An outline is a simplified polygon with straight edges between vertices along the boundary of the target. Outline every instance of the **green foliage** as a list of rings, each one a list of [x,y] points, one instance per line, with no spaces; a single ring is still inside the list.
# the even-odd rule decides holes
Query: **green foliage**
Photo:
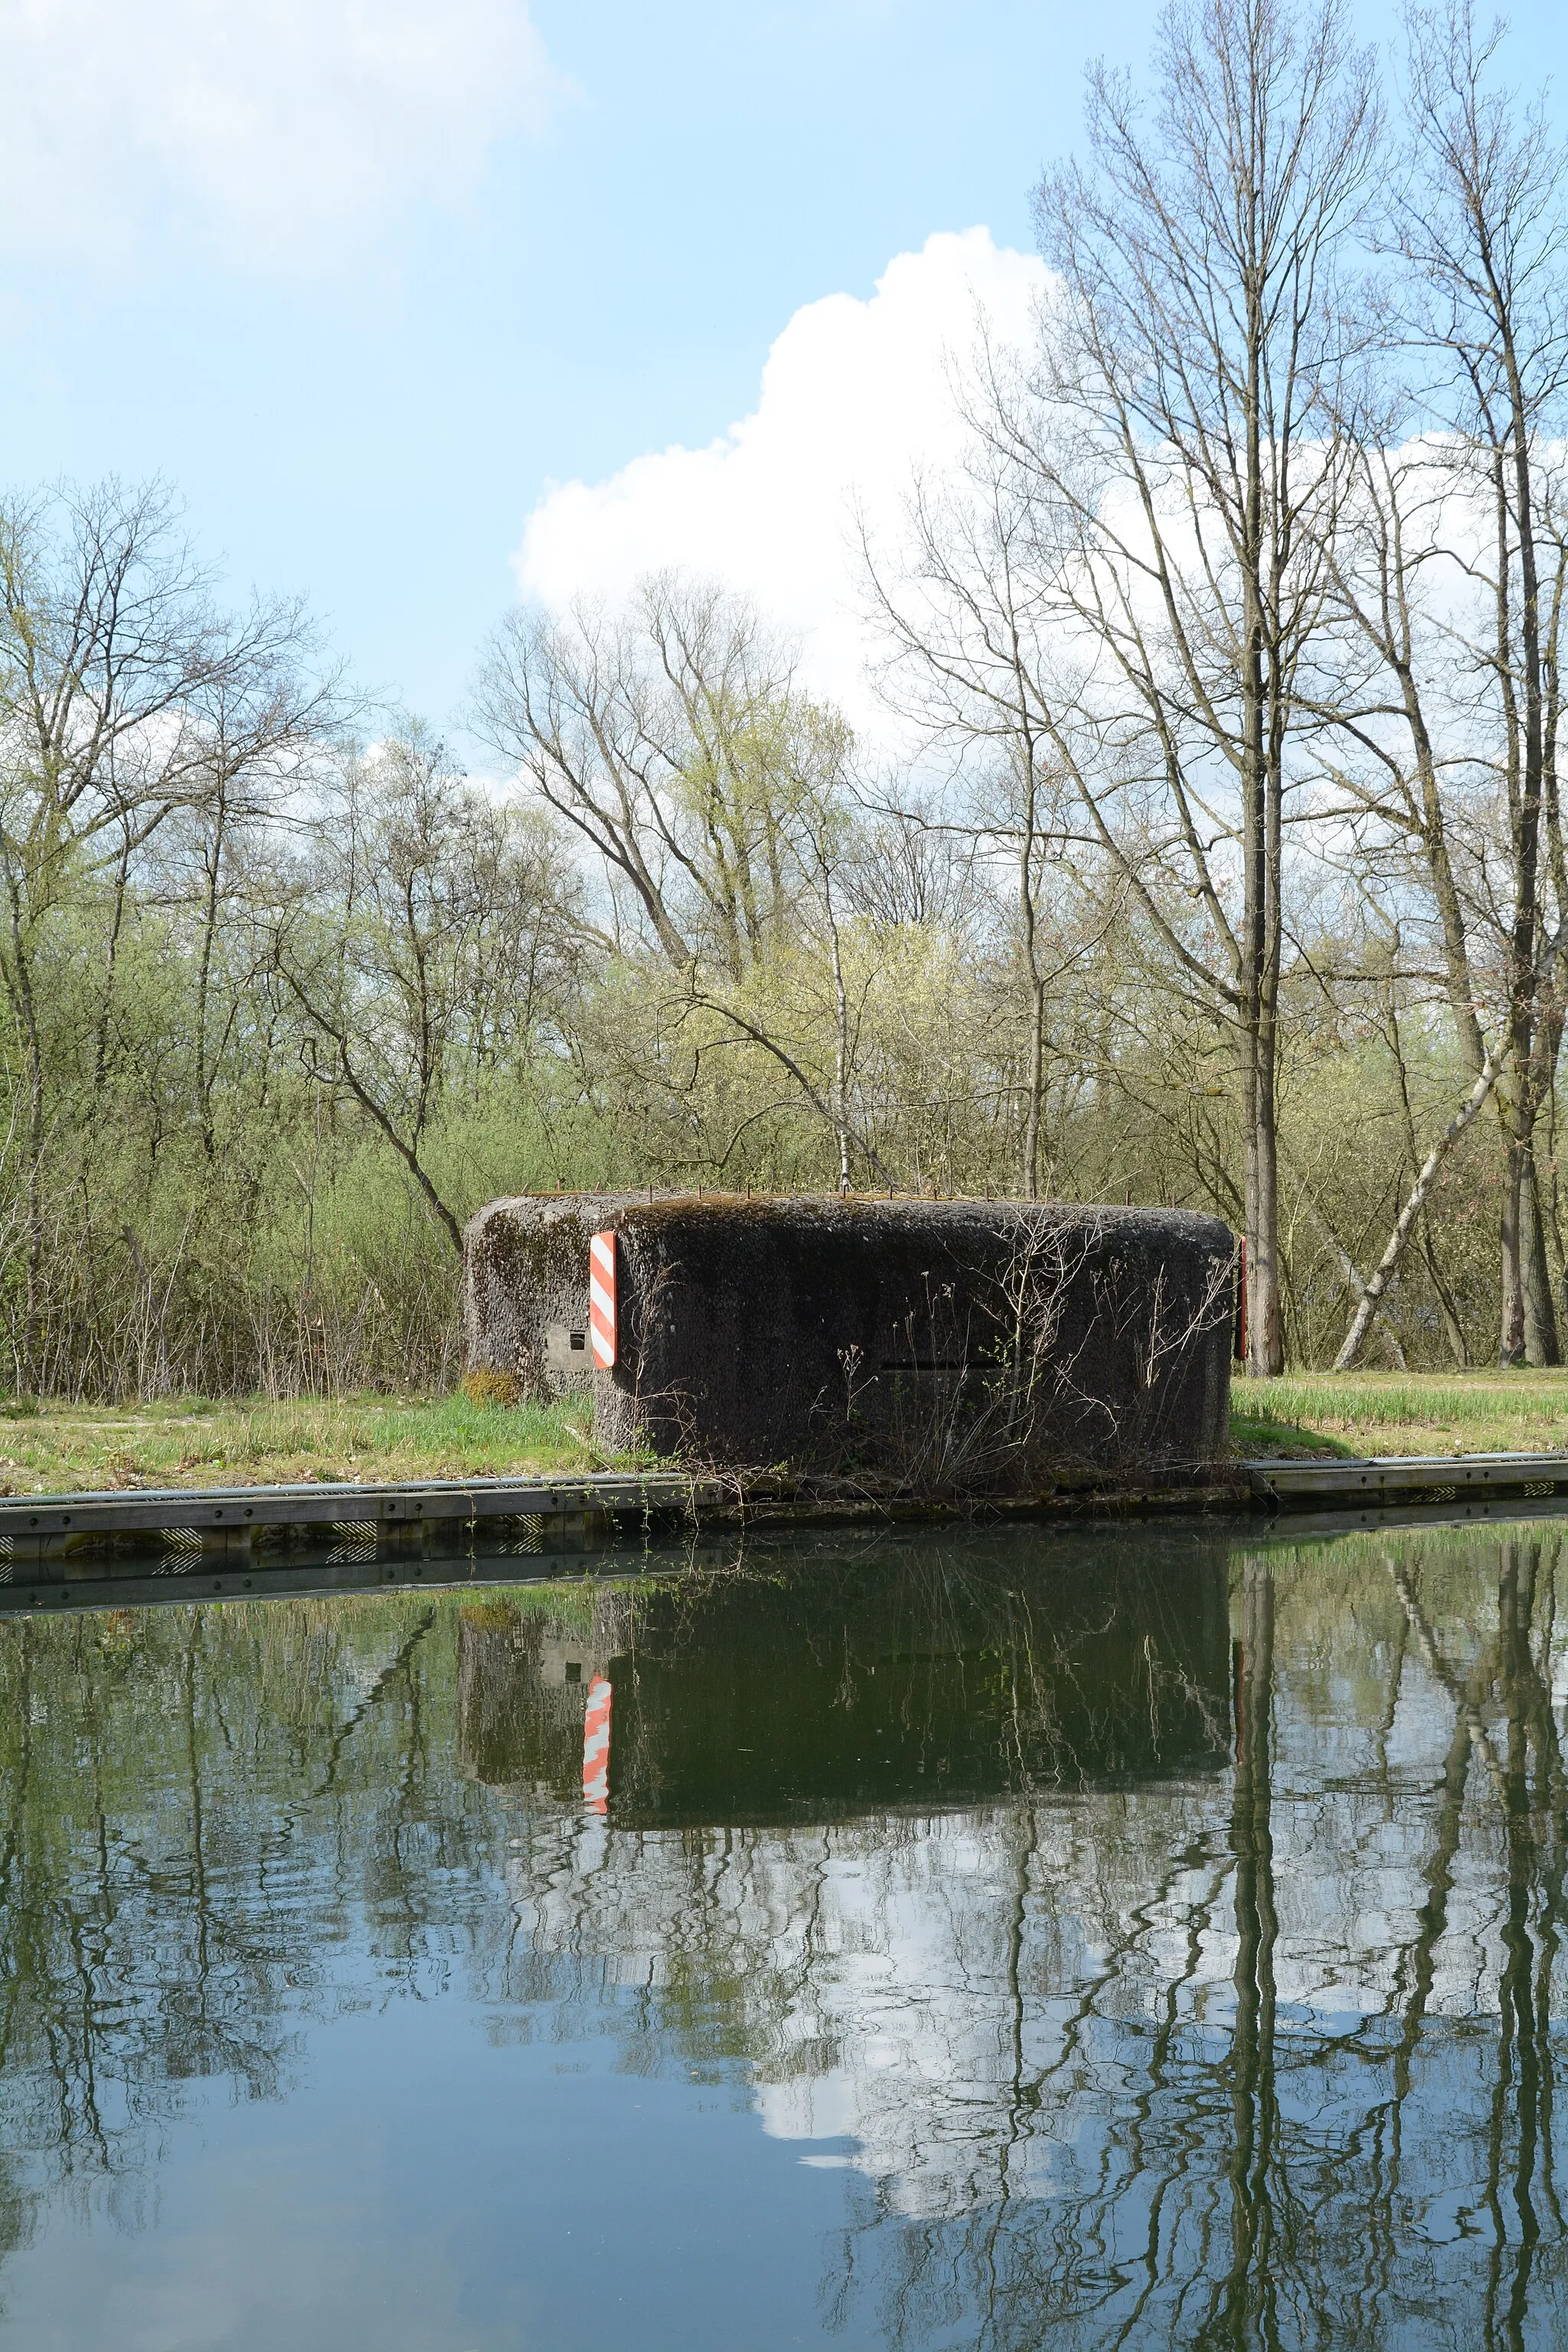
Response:
[[[0,540],[9,604],[1,614],[0,863],[12,912],[0,915],[0,1388],[48,1400],[450,1391],[462,1374],[457,1280],[463,1220],[503,1192],[644,1185],[1016,1193],[1030,1160],[1035,970],[1047,972],[1037,1090],[1039,1189],[1068,1200],[1180,1202],[1242,1223],[1243,1123],[1238,1033],[1187,985],[1178,954],[1103,853],[1039,839],[1027,871],[1032,945],[1026,950],[1009,787],[975,834],[858,787],[844,720],[808,697],[753,614],[714,593],[658,582],[617,621],[504,631],[485,686],[486,721],[525,787],[510,796],[470,785],[417,725],[367,749],[340,742],[341,712],[315,686],[297,614],[215,620],[158,507],[103,499],[57,542],[40,525]],[[1425,982],[1398,977],[1361,915],[1308,922],[1300,963],[1286,978],[1279,1073],[1286,1328],[1298,1362],[1331,1360],[1354,1301],[1352,1270],[1373,1265],[1423,1156],[1468,1084],[1447,1011]],[[1495,1344],[1501,1151],[1487,1117],[1450,1152],[1385,1300],[1367,1353],[1415,1367],[1477,1359]],[[64,691],[69,656],[119,728],[114,761],[72,769],[73,743],[39,738],[16,680],[41,659]],[[72,638],[68,589],[124,557],[160,623],[128,652]],[[1562,1279],[1552,1095],[1536,1135],[1547,1257]]]
[[[237,928],[221,933],[208,973],[208,1083],[194,1079],[203,928],[149,885],[121,901],[89,889],[47,925],[38,958],[47,1118],[37,1165],[44,1212],[43,1311],[29,1321],[24,1082],[15,1039],[0,1057],[0,1318],[6,1378],[17,1392],[95,1397],[450,1388],[460,1376],[456,1258],[449,1236],[406,1163],[322,1053],[321,1036]],[[753,962],[741,983],[695,1002],[689,977],[634,947],[580,970],[504,1052],[447,1056],[419,1127],[420,1168],[456,1222],[503,1192],[648,1183],[830,1191],[837,1182],[833,977],[819,946],[797,938]],[[854,1024],[847,1099],[853,1182],[980,1194],[1017,1191],[1025,1020],[1003,908],[979,927],[846,918],[839,947]],[[1212,1033],[1142,1018],[1135,938],[1061,991],[1046,1085],[1041,1160],[1058,1197],[1181,1202],[1239,1220],[1240,1133],[1234,1072]],[[1407,1024],[1397,1063],[1384,1040],[1350,1019],[1296,1030],[1286,1061],[1281,1124],[1289,1326],[1299,1360],[1331,1357],[1352,1306],[1341,1255],[1373,1262],[1426,1142],[1462,1089],[1455,1058],[1436,1024]],[[1449,1157],[1373,1339],[1419,1366],[1486,1352],[1496,1312],[1495,1207],[1500,1153],[1484,1120]],[[253,876],[250,915],[259,933],[266,895]]]

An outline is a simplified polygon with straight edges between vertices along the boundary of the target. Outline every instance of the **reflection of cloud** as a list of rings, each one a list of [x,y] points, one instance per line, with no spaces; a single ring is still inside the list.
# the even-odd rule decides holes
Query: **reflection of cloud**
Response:
[[[855,2137],[859,2117],[851,2076],[838,2069],[823,2074],[762,2084],[756,2089],[754,2105],[767,2137],[784,2140],[825,2140]]]
[[[517,1916],[537,1948],[573,1954],[627,1990],[720,1979],[737,1988],[759,2121],[770,2138],[802,2143],[802,2162],[850,2166],[875,2180],[884,2210],[917,2220],[955,2220],[997,2197],[1004,2164],[1009,2195],[1048,2196],[1111,2151],[1118,2132],[1107,2077],[1140,2080],[1166,2021],[1205,2050],[1234,2030],[1237,1955],[1228,1782],[1197,1778],[1068,1802],[1008,1803],[924,1820],[882,1815],[820,1828],[720,1832],[699,1852],[688,1832],[584,1833],[567,1817],[536,1821],[507,1871]],[[1332,1789],[1321,1788],[1321,1729],[1310,1695],[1278,1692],[1273,1825],[1279,1934],[1273,1959],[1280,2021],[1297,2030],[1397,2009],[1426,1886],[1432,1823],[1421,1806],[1394,1818],[1377,1784],[1379,1731],[1345,1731]],[[1428,2017],[1464,2023],[1495,2002],[1505,1954],[1498,1926],[1504,1890],[1486,1835],[1465,1841],[1447,1929],[1436,1947]],[[1405,1786],[1435,1786],[1453,1733],[1452,1706],[1432,1680],[1409,1662],[1385,1748]]]
[[[858,593],[849,541],[857,499],[875,528],[896,526],[917,465],[938,469],[954,461],[966,437],[952,383],[952,363],[968,359],[982,316],[1002,341],[1021,341],[1046,273],[1037,258],[995,247],[986,228],[932,236],[921,251],[894,257],[868,301],[837,293],[801,308],[770,351],[754,411],[705,448],[678,446],[637,457],[605,482],[552,487],[530,518],[516,568],[522,591],[557,607],[579,593],[616,601],[646,572],[676,566],[721,577],[804,636],[815,683],[852,708],[859,693],[864,639],[854,613]]]
[[[484,2063],[480,2053],[433,2045],[427,2026],[395,2012],[354,2020],[346,2038],[315,2058],[327,2081],[306,2081],[285,2107],[252,2107],[226,2127],[174,2134],[160,2147],[156,2189],[132,2228],[101,2228],[83,2210],[57,2208],[32,2250],[6,2265],[0,2338],[47,2352],[89,2345],[124,2352],[332,2352],[370,2340],[377,2352],[421,2352],[536,2340],[472,2321],[472,2279],[445,2215],[450,2200],[472,2210],[483,2190],[482,2166],[441,2144],[435,2218],[424,2207],[434,2153],[426,2140],[414,2155],[397,2132],[377,2133],[378,2098],[395,2082],[406,2098],[417,2084],[428,2113],[466,2094]]]
[[[369,228],[409,200],[460,198],[477,179],[497,138],[539,121],[552,80],[524,0],[142,0],[132,7],[99,0],[0,0],[0,62],[8,98],[0,182],[6,233],[15,244],[100,248],[120,243],[148,211],[165,206],[258,258],[299,260]]]

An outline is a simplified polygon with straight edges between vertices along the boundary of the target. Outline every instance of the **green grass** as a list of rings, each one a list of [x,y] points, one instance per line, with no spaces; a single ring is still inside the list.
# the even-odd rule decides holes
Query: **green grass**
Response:
[[[116,1407],[0,1405],[0,1490],[13,1495],[155,1486],[223,1486],[323,1479],[367,1480],[582,1471],[605,1465],[593,1444],[587,1400],[509,1407],[476,1404],[460,1393],[444,1398],[361,1396],[334,1402],[184,1399]],[[1241,1455],[1356,1455],[1568,1450],[1568,1372],[1489,1371],[1461,1374],[1300,1374],[1271,1382],[1236,1379],[1232,1392],[1232,1444]]]
[[[333,1402],[184,1399],[119,1407],[0,1406],[0,1489],[12,1494],[161,1486],[216,1486],[342,1479],[364,1480],[578,1471],[604,1466],[590,1436],[591,1406],[579,1398],[550,1405],[479,1406],[459,1393],[437,1400],[366,1396]]]
[[[1492,1370],[1436,1375],[1383,1372],[1299,1374],[1270,1381],[1237,1378],[1232,1382],[1232,1444],[1242,1454],[1363,1455],[1554,1451],[1568,1448],[1568,1370]]]

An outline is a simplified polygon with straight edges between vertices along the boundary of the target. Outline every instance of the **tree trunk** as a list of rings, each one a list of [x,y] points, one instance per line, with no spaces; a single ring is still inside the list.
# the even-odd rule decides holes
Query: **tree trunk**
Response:
[[[1277,1125],[1275,1112],[1275,1043],[1271,1028],[1260,1024],[1249,1039],[1245,1098],[1246,1127],[1245,1212],[1247,1233],[1247,1371],[1252,1377],[1277,1377],[1283,1371],[1283,1339],[1280,1309]]]
[[[1525,1359],[1525,1326],[1521,1234],[1523,1155],[1517,1139],[1510,1136],[1507,1145],[1500,1223],[1500,1246],[1501,1298],[1499,1361],[1504,1368],[1518,1365]]]
[[[1045,984],[1037,972],[1031,977],[1031,1010],[1026,1110],[1023,1156],[1024,1194],[1031,1202],[1039,1198],[1039,1150],[1042,1118],[1045,1027]]]
[[[212,969],[217,934],[219,898],[225,850],[227,810],[226,782],[221,782],[213,803],[211,837],[203,848],[206,870],[201,943],[197,969],[195,1066],[196,1108],[204,1150],[209,1163],[216,1157],[212,1103],[212,1078],[208,1069],[208,1020]]]
[[[1499,1359],[1500,1365],[1555,1366],[1562,1361],[1560,1336],[1542,1213],[1533,1145],[1534,1105],[1517,1097],[1505,1108],[1506,1156],[1500,1226],[1501,1301]]]
[[[1333,1368],[1338,1372],[1352,1368],[1384,1292],[1419,1214],[1424,1211],[1430,1190],[1445,1155],[1478,1115],[1499,1077],[1498,1066],[1489,1057],[1467,1100],[1447,1124],[1419,1170],[1414,1188],[1396,1221],[1379,1265],[1362,1291],[1361,1299]]]
[[[1534,1153],[1532,1132],[1521,1174],[1520,1197],[1521,1266],[1526,1360],[1531,1366],[1551,1367],[1562,1363],[1557,1318],[1540,1198],[1539,1173]]]
[[[1039,968],[1037,912],[1034,898],[1034,853],[1037,835],[1037,792],[1032,766],[1026,782],[1024,816],[1019,861],[1020,909],[1026,965],[1030,992],[1030,1020],[1025,1129],[1023,1141],[1023,1178],[1025,1196],[1032,1201],[1039,1197],[1039,1144],[1042,1111],[1045,1031],[1045,983]]]
[[[47,1129],[47,1098],[38,1011],[18,890],[13,879],[10,887],[11,969],[7,976],[12,1001],[20,1018],[26,1059],[26,1234],[25,1331],[17,1385],[33,1392],[42,1388],[47,1317],[45,1307],[45,1225],[43,1191],[44,1155]]]
[[[1262,391],[1266,338],[1257,282],[1247,285],[1245,501],[1242,537],[1243,614],[1241,783],[1243,801],[1244,907],[1241,984],[1247,1059],[1246,1188],[1248,1226],[1248,1372],[1255,1377],[1278,1377],[1283,1370],[1283,1339],[1279,1301],[1277,1103],[1276,1097],[1282,857],[1282,746],[1278,694],[1279,648],[1266,620],[1272,609],[1265,593],[1265,518],[1269,488],[1263,445]]]

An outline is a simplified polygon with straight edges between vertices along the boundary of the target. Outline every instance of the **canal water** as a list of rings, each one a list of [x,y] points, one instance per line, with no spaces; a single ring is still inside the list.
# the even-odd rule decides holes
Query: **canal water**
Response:
[[[507,1585],[496,1562],[464,1591],[397,1591],[0,1618],[0,2352],[773,2352],[773,2347],[1543,2347],[1568,2342],[1568,2278],[1559,2168],[1568,2154],[1563,1938],[1568,1919],[1568,1522],[1279,1537],[1208,1528],[780,1538],[660,1577]]]

